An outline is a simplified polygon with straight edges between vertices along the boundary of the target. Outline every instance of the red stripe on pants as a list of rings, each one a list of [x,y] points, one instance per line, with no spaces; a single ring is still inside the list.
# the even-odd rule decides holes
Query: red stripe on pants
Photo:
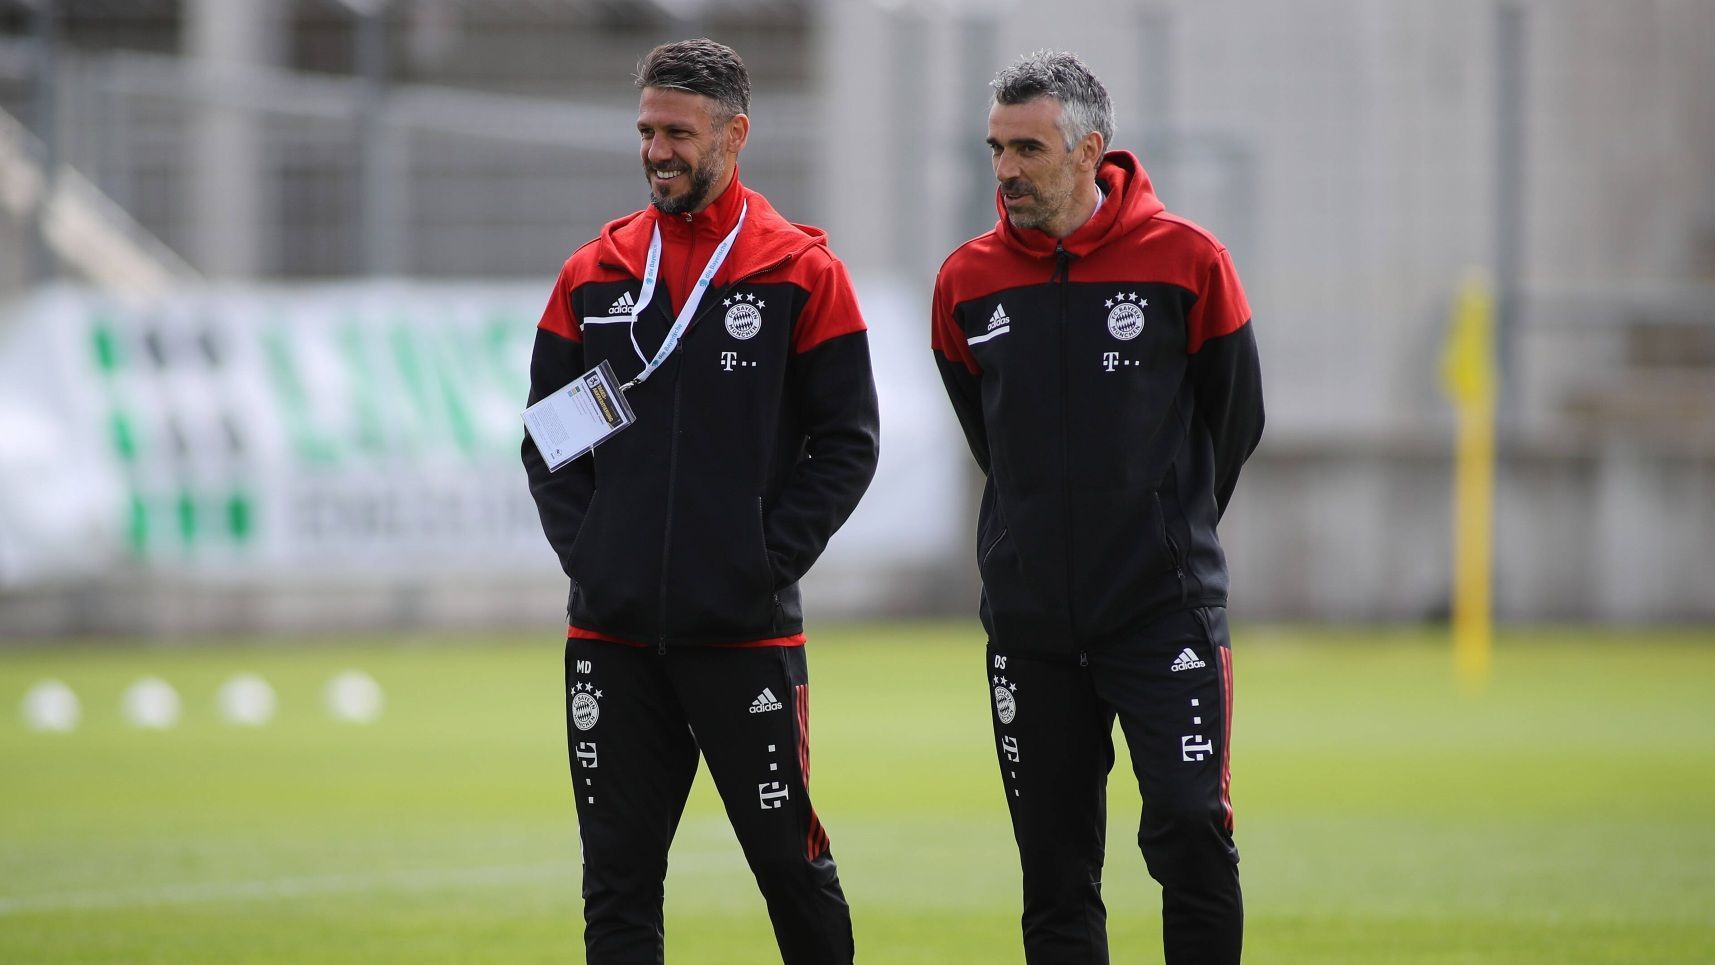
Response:
[[[808,725],[808,697],[807,684],[794,685],[798,738],[798,755],[805,791],[808,792],[810,768]],[[829,846],[829,840],[812,807],[806,837],[806,858],[812,862],[826,852]]]
[[[1219,657],[1223,703],[1222,748],[1220,797],[1225,819],[1225,826],[1229,833],[1234,830],[1234,813],[1230,798],[1231,771],[1230,764],[1230,752],[1234,689],[1232,659],[1230,648],[1216,647]]]

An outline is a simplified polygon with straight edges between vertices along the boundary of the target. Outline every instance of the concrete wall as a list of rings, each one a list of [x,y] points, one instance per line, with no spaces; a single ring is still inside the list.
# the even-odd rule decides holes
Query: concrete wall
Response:
[[[1498,620],[1667,623],[1715,621],[1715,457],[1670,446],[1615,437],[1593,450],[1581,444],[1515,444],[1502,456],[1495,507],[1495,612]],[[1232,572],[1234,613],[1244,618],[1383,621],[1445,618],[1449,608],[1452,485],[1449,437],[1432,435],[1410,440],[1337,437],[1271,446],[1249,464],[1222,530]]]

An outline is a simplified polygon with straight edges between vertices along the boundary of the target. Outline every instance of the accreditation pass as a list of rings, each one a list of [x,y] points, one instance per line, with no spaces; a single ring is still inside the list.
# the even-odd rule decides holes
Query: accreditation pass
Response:
[[[636,418],[608,362],[604,360],[598,366],[530,406],[523,413],[524,426],[551,472],[590,451],[597,445],[633,423]]]

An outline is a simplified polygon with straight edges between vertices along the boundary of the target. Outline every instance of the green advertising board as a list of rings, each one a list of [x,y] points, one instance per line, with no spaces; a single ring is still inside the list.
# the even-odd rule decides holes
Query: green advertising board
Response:
[[[518,460],[529,353],[541,294],[526,286],[349,285],[213,289],[139,307],[78,290],[50,290],[6,309],[0,329],[0,430],[13,441],[0,446],[0,552],[0,585],[126,566],[176,570],[212,579],[269,577],[310,566],[321,576],[502,566],[534,572],[551,565]]]

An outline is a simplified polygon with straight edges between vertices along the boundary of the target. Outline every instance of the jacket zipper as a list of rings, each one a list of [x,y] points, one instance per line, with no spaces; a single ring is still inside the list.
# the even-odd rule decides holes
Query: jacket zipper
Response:
[[[667,631],[666,618],[668,607],[667,577],[671,543],[673,508],[676,502],[676,472],[682,383],[676,371],[673,380],[674,389],[672,409],[673,414],[669,444],[668,504],[663,536],[661,560],[661,586],[657,649],[662,656],[667,653]],[[723,289],[728,290],[749,279],[774,270],[793,258],[795,253],[786,255],[774,263],[729,281]],[[686,335],[714,309],[714,300],[705,295],[706,307],[702,307],[686,330]],[[777,592],[772,594],[776,613],[775,625],[782,610]],[[761,511],[760,496],[758,506],[759,518]]]
[[[661,558],[660,603],[658,618],[658,652],[664,656],[667,651],[668,570],[674,509],[676,503],[676,479],[681,383],[675,371],[673,397],[671,429],[669,436],[669,473],[667,483],[667,495]]]
[[[674,387],[671,430],[669,438],[669,473],[667,487],[667,504],[661,555],[661,585],[657,632],[657,652],[663,655],[667,653],[668,569],[670,553],[674,505],[676,501],[677,442],[680,413],[681,384],[676,371],[673,380]],[[725,288],[729,289],[751,278],[774,270],[794,257],[795,253],[784,256],[774,263],[729,281]],[[708,300],[707,306],[702,308],[687,328],[687,333],[714,308],[713,300]],[[777,592],[773,596],[777,618],[781,608]],[[604,266],[624,271],[623,266]]]
[[[1073,639],[1077,638],[1073,601],[1074,582],[1072,574],[1074,555],[1070,487],[1071,473],[1069,447],[1067,440],[1069,426],[1067,408],[1062,395],[1060,444],[1062,459],[1063,514],[1066,549],[1065,585],[1068,635]],[[1062,242],[1056,241],[1056,267],[1053,279],[1059,283],[1059,312],[1058,325],[1059,383],[1063,389],[1069,385],[1068,352],[1068,307],[1070,254],[1065,250]]]
[[[763,499],[760,495],[756,500],[757,506],[757,513],[764,571],[768,578],[772,588],[772,565],[767,542]],[[778,633],[783,610],[777,590],[771,590],[774,609],[772,629]]]
[[[584,518],[580,520],[578,532],[573,535],[572,550],[574,551],[581,537],[583,528],[588,521],[590,513],[599,494],[599,487],[592,487],[591,496],[585,507]],[[567,605],[567,616],[568,624],[572,623],[571,612],[571,598],[575,595],[579,582],[575,576],[571,577],[572,593],[568,598]]]

